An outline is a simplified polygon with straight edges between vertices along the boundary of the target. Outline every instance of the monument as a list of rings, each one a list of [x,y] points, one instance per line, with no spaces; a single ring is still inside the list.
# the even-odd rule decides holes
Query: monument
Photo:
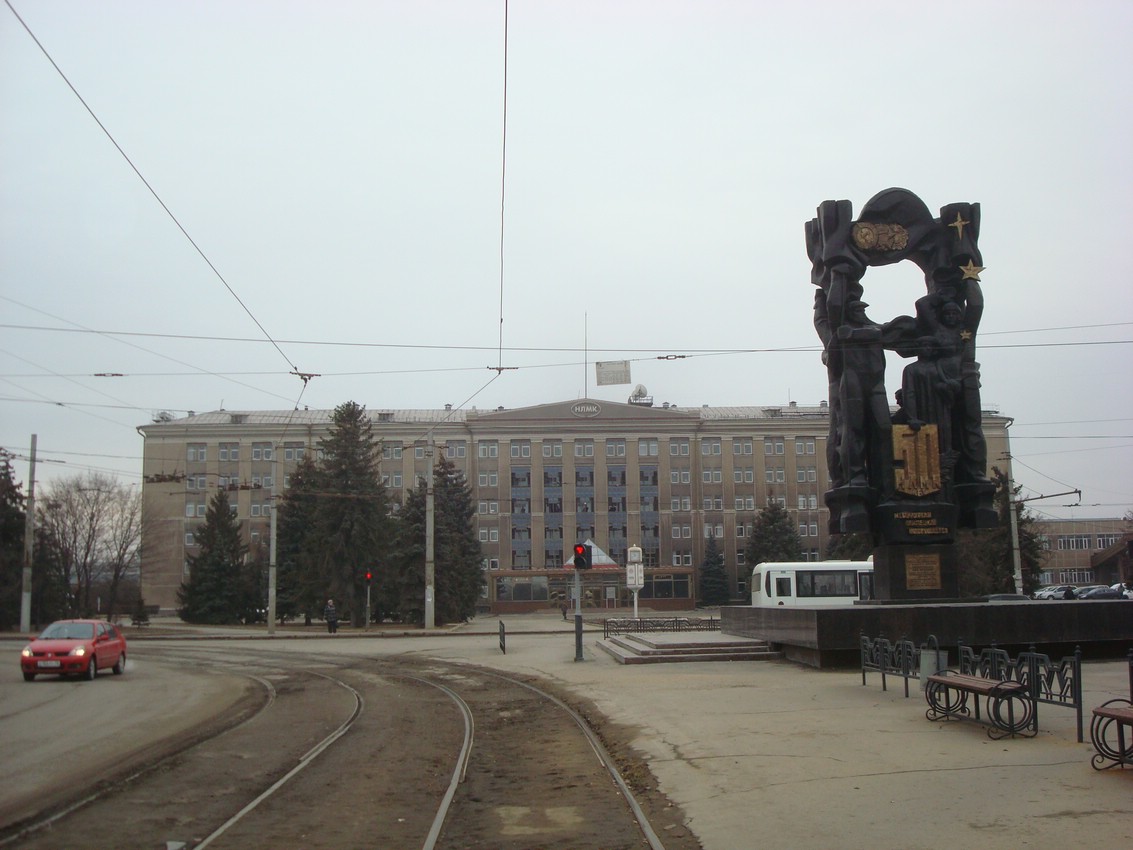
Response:
[[[995,487],[986,477],[987,455],[981,417],[979,364],[976,360],[976,337],[983,308],[978,203],[951,203],[935,218],[919,197],[902,188],[884,190],[867,202],[856,220],[849,200],[824,201],[805,228],[815,294],[813,324],[824,345],[823,360],[828,370],[830,425],[826,456],[833,486],[825,495],[832,533],[868,533],[874,541],[875,599],[905,601],[954,599],[959,595],[953,542],[957,528],[989,528],[998,523],[993,501]],[[867,316],[863,278],[868,268],[910,260],[924,276],[924,294],[914,301],[913,314],[878,323]],[[885,382],[886,351],[907,358],[893,415]]]

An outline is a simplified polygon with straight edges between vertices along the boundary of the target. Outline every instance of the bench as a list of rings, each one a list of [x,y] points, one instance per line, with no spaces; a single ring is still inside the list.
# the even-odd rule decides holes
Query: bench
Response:
[[[1130,688],[1130,696],[1128,700],[1120,698],[1111,700],[1094,709],[1090,730],[1091,741],[1096,751],[1091,763],[1095,770],[1103,770],[1115,767],[1133,766],[1133,650],[1129,651],[1128,657]],[[1127,726],[1130,732],[1127,738],[1126,731]]]
[[[1091,741],[1096,751],[1091,762],[1095,770],[1103,770],[1118,766],[1123,768],[1127,765],[1133,766],[1133,704],[1123,699],[1114,699],[1094,709],[1090,730]],[[1127,738],[1126,727],[1131,731]]]
[[[925,716],[932,721],[960,719],[969,719],[988,725],[987,735],[996,740],[1009,736],[1033,737],[1038,733],[1034,726],[1035,704],[1027,684],[1018,681],[995,679],[943,670],[926,678],[925,695],[929,707]],[[985,700],[987,706],[986,719],[981,716],[981,700]],[[974,711],[969,706],[969,697],[974,697],[971,701]]]

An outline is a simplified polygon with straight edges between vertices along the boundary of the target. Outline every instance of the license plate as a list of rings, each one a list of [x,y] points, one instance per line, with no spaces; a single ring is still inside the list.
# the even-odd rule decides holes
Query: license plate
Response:
[[[60,667],[60,661],[56,660],[42,660],[37,663],[37,667],[44,668],[56,668]]]

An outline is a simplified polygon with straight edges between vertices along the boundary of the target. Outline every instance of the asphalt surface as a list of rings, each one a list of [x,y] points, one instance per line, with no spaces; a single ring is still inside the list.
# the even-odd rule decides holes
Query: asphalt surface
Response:
[[[417,655],[537,676],[592,702],[609,722],[634,729],[633,746],[645,757],[663,792],[682,808],[705,850],[744,848],[934,848],[943,847],[1113,848],[1133,846],[1133,770],[1094,771],[1090,766],[1089,709],[1115,697],[1130,697],[1127,664],[1113,661],[1083,664],[1086,742],[1078,744],[1073,710],[1041,706],[1037,738],[992,741],[976,723],[927,721],[923,696],[913,681],[908,700],[898,679],[884,692],[876,674],[863,687],[859,670],[820,671],[781,661],[704,662],[623,666],[597,648],[602,632],[589,625],[584,636],[584,660],[576,662],[573,623],[551,613],[505,617],[506,654],[500,651],[497,618],[483,618],[454,628],[379,638],[343,628],[336,636],[280,628],[271,640],[273,651],[311,648],[311,641],[330,642],[345,655]],[[209,630],[209,637],[248,636],[248,630]]]

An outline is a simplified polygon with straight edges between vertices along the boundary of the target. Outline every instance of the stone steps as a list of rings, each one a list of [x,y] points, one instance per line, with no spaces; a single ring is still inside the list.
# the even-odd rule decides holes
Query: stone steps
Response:
[[[781,653],[771,649],[767,642],[755,639],[714,637],[693,637],[687,634],[631,634],[614,636],[598,642],[599,647],[621,664],[639,664],[720,661],[773,660],[782,658]]]

